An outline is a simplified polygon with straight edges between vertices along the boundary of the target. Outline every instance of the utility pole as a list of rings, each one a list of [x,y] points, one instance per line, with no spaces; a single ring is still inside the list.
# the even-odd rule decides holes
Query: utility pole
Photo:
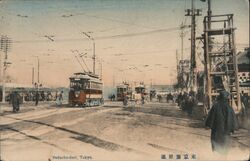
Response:
[[[183,21],[180,27],[181,33],[180,32],[181,42],[181,63],[179,65],[179,70],[181,81],[180,79],[181,83],[180,81],[181,86],[181,90],[183,90],[184,76],[184,37],[186,36],[186,32],[184,32],[185,28],[188,28],[192,26],[188,25],[188,26],[183,24]]]
[[[177,89],[178,87],[178,90],[181,85],[180,79],[179,79],[181,75],[180,66],[179,61],[179,57],[178,50],[176,50],[176,57],[177,71],[176,79],[177,81]],[[152,81],[151,82],[152,84]]]
[[[39,85],[40,81],[40,66],[39,57],[37,57],[38,61],[38,68],[37,66],[38,70],[37,76],[38,82]]]
[[[178,50],[176,50],[176,57],[177,69],[177,73],[179,73],[179,59]]]
[[[196,16],[200,16],[201,10],[199,9],[195,9],[194,0],[191,0],[191,9],[187,9],[186,11],[186,15],[184,16],[191,16],[191,56],[190,63],[191,61],[190,72],[190,80],[189,78],[191,90],[196,91],[197,89],[197,74],[196,57]]]
[[[37,84],[41,83],[40,82],[40,63],[39,56],[33,55],[32,56],[32,57],[36,57],[37,59]],[[32,74],[33,76],[33,78],[35,74]],[[33,79],[33,84],[34,82],[34,78]],[[34,72],[34,71],[35,70],[31,71]],[[34,67],[33,66],[33,68],[34,68]]]
[[[179,67],[180,69],[179,64],[179,59],[178,50],[176,50],[176,57],[177,71],[177,83],[178,81],[178,77],[180,73]]]
[[[184,44],[184,38],[185,34],[184,33],[185,25],[183,23],[183,21],[180,27],[181,31],[180,35],[181,39],[181,60],[183,60],[183,56],[184,52],[183,49],[184,51],[184,46],[183,48]]]
[[[115,89],[115,75],[113,73],[113,86]]]
[[[102,81],[102,70],[103,66],[102,63],[102,59],[100,59],[100,78]]]
[[[192,26],[188,25],[184,25],[182,21],[180,28],[181,32],[180,34],[181,40],[181,60],[183,60],[184,54],[184,37],[186,36],[186,32],[184,32],[185,28],[188,28]]]
[[[1,49],[4,53],[3,69],[3,70],[2,74],[3,72],[2,85],[2,102],[5,103],[5,89],[6,91],[5,87],[6,85],[5,82],[6,84],[5,79],[6,71],[9,64],[11,64],[11,63],[7,61],[8,57],[8,51],[10,50],[12,41],[11,40],[9,37],[5,36],[1,36],[1,42],[0,47]]]
[[[93,74],[95,74],[95,61],[96,57],[95,52],[95,42],[93,38],[92,37],[93,45]]]
[[[32,67],[32,86],[34,83],[34,67]]]
[[[212,13],[211,6],[211,0],[206,1],[208,2],[208,11],[207,12],[209,25],[208,23],[209,30],[211,27],[211,17]]]

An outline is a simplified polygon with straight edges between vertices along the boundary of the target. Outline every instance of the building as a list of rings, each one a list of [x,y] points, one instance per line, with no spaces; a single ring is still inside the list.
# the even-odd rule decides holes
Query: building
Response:
[[[246,93],[250,96],[250,65],[250,48],[246,48],[243,52],[239,52],[237,56],[238,64],[238,75],[240,90],[245,92]]]

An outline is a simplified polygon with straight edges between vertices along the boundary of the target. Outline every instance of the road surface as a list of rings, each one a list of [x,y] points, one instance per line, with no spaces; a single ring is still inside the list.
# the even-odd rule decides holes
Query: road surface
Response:
[[[227,156],[221,155],[216,153],[212,153],[210,141],[210,130],[204,129],[202,120],[197,120],[192,118],[182,111],[174,103],[148,103],[144,105],[133,105],[123,108],[121,102],[108,102],[104,106],[83,108],[62,106],[58,107],[52,104],[42,104],[36,107],[31,104],[21,106],[21,111],[18,113],[12,113],[9,105],[2,105],[1,110],[1,158],[6,161],[18,161],[75,160],[152,160],[176,160],[179,158],[184,159],[187,157],[191,160],[245,160],[249,157],[250,139],[250,131],[242,129],[235,133],[233,137],[232,148]]]

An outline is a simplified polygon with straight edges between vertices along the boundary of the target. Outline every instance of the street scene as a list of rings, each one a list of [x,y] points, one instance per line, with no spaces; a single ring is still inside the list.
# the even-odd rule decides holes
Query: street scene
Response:
[[[48,161],[65,160],[128,161],[213,160],[240,160],[244,161],[250,159],[250,26],[250,0],[148,0],[106,0],[83,1],[79,0],[56,0],[52,1],[32,0],[0,0],[0,137],[0,161]]]

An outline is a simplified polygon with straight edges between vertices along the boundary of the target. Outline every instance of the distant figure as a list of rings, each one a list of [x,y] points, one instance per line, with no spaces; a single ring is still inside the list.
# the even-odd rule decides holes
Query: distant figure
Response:
[[[35,96],[35,106],[37,106],[39,101],[39,93],[40,92],[36,91]]]
[[[196,101],[196,95],[194,91],[190,91],[188,97],[186,104],[186,109],[187,111],[189,116],[191,116],[193,112],[194,107],[195,109]]]
[[[111,94],[110,96],[110,100],[113,101],[115,101],[115,94]]]
[[[162,98],[163,97],[159,94],[158,96],[157,94],[158,101],[161,102]]]
[[[153,94],[150,90],[150,101],[152,101],[153,95]]]
[[[124,94],[123,101],[123,105],[126,106],[127,106],[128,102],[128,98],[126,94]]]
[[[111,100],[109,101],[112,101],[112,94],[107,97]]]
[[[21,102],[20,98],[20,94],[19,96],[18,92],[14,91],[11,95],[11,99],[10,97],[13,109],[13,112],[18,112],[20,109],[20,100]]]
[[[181,103],[183,99],[183,96],[181,92],[180,93],[177,98],[177,103],[180,108]]]
[[[141,103],[142,105],[145,104],[145,97],[143,93],[141,95]]]
[[[234,111],[230,105],[229,104],[229,98],[230,94],[225,91],[221,91],[217,99],[217,102],[214,104],[209,112],[205,125],[210,128],[211,128],[211,138],[212,150],[215,151],[226,154],[230,144],[230,133],[233,133],[238,127],[238,125],[236,117]]]
[[[59,94],[58,99],[58,105],[62,105],[63,97],[63,92],[62,90]]]
[[[248,102],[249,101],[248,98],[248,94],[243,92],[242,90],[241,97],[241,101],[245,108],[246,113],[249,107]]]
[[[183,111],[187,111],[187,110],[188,102],[187,104],[189,97],[189,96],[187,92],[185,91],[183,95],[181,104],[181,108]]]
[[[166,100],[167,98],[167,102],[168,104],[170,100],[173,101],[173,95],[170,93],[168,94]]]

